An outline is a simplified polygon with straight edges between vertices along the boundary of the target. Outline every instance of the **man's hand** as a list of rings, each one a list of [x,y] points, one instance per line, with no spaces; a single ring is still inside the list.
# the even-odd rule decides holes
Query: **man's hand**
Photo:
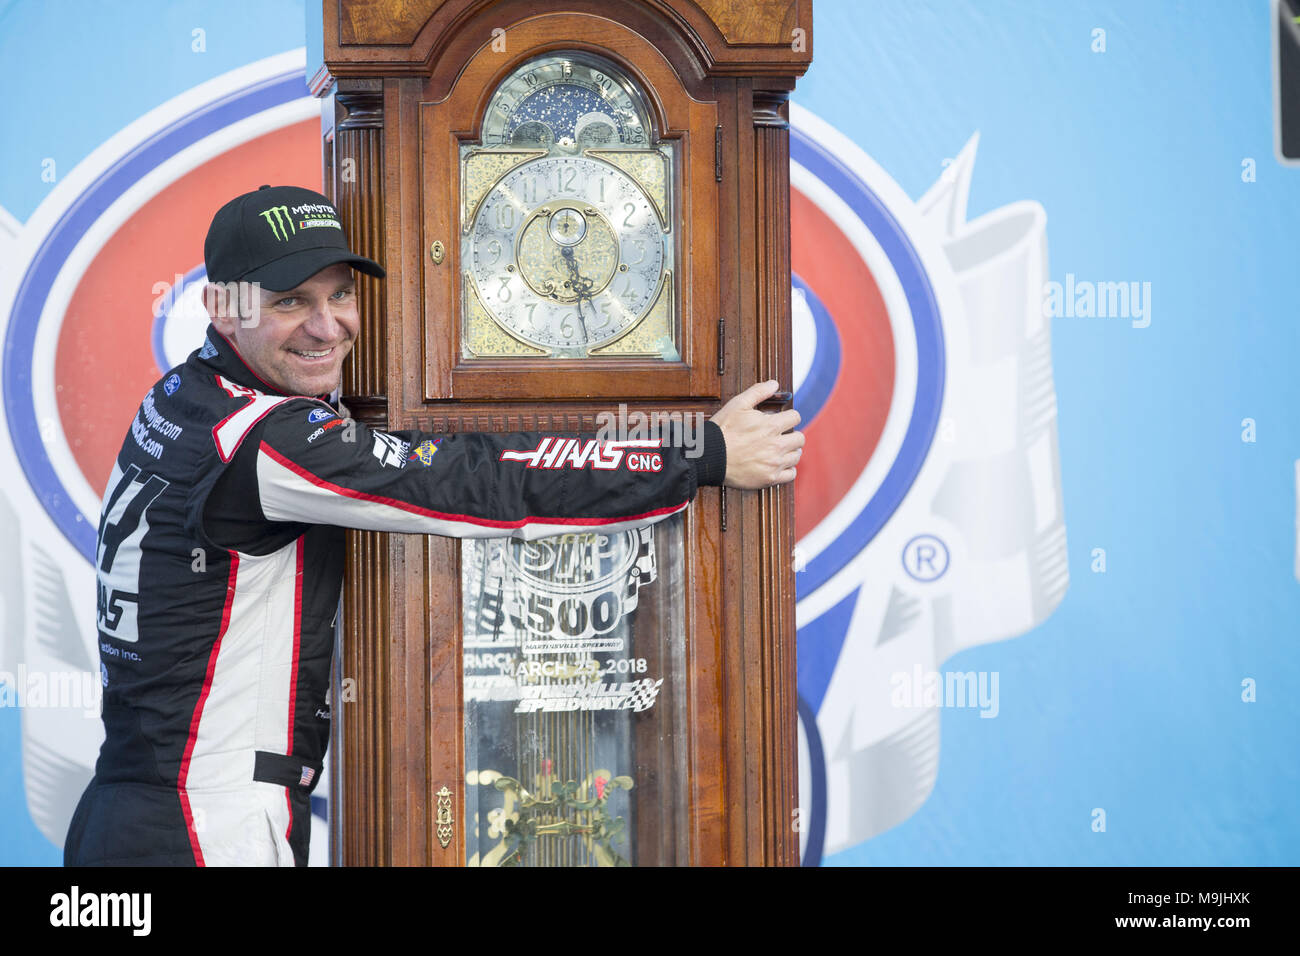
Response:
[[[775,380],[756,384],[732,398],[711,419],[722,429],[726,443],[727,459],[725,485],[743,489],[757,489],[794,480],[805,439],[803,433],[790,431],[800,422],[800,414],[792,409],[779,413],[767,414],[756,409],[757,405],[777,392],[780,384]]]

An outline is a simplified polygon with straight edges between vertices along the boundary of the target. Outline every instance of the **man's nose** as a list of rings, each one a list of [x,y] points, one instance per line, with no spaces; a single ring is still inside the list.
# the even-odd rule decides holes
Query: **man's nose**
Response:
[[[303,326],[304,330],[313,337],[322,341],[331,342],[337,341],[341,334],[341,326],[334,314],[329,300],[313,303],[312,313]]]

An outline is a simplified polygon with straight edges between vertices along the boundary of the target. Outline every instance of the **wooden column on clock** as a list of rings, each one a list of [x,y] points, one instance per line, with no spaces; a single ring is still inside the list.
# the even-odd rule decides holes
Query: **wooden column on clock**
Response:
[[[362,332],[344,373],[344,401],[355,417],[374,427],[433,431],[595,431],[599,412],[628,407],[712,414],[728,396],[769,377],[791,389],[788,93],[811,62],[812,0],[324,0],[324,63],[314,88],[333,102],[333,126],[325,135],[326,188],[338,204],[352,248],[385,264],[387,280],[360,279]],[[461,146],[480,141],[488,97],[521,63],[559,50],[602,57],[646,91],[651,124],[672,150],[673,240],[674,349],[659,357],[467,358],[463,335]],[[686,773],[685,862],[709,865],[797,865],[797,747],[792,488],[757,492],[703,488],[684,514],[685,683],[667,692],[685,704],[686,758],[657,777]],[[461,542],[438,536],[350,533],[334,716],[335,861],[348,865],[462,865],[466,862]],[[639,780],[639,799],[663,802],[671,788]],[[642,862],[665,862],[647,851]]]

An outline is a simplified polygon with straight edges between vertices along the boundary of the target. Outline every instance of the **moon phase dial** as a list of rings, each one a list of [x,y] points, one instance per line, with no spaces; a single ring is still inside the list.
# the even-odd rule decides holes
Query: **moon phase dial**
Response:
[[[619,145],[645,148],[650,143],[650,122],[643,98],[617,67],[600,57],[577,52],[544,56],[521,67],[496,90],[485,111],[483,137],[484,146],[529,145],[557,146],[564,148]]]

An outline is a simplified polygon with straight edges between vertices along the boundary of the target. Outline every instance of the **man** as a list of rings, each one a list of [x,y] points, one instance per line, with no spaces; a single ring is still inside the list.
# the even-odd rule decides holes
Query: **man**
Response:
[[[347,418],[329,401],[360,328],[353,268],[382,279],[383,267],[348,250],[337,212],[323,195],[296,187],[263,187],[226,203],[214,216],[205,244],[210,324],[204,345],[149,390],[124,441],[104,495],[97,549],[97,603],[106,736],[92,781],[78,805],[65,843],[65,864],[305,865],[310,827],[309,795],[319,780],[328,734],[327,688],[344,557],[344,528],[470,536],[536,536],[586,529],[616,530],[657,521],[684,509],[703,483],[755,488],[793,480],[803,441],[795,411],[766,416],[754,407],[776,390],[776,382],[758,384],[730,401],[707,424],[699,458],[668,448],[660,473],[634,473],[617,466],[617,452],[601,450],[602,467],[533,468],[506,453],[537,448],[537,433],[428,435],[413,431],[377,432]]]

